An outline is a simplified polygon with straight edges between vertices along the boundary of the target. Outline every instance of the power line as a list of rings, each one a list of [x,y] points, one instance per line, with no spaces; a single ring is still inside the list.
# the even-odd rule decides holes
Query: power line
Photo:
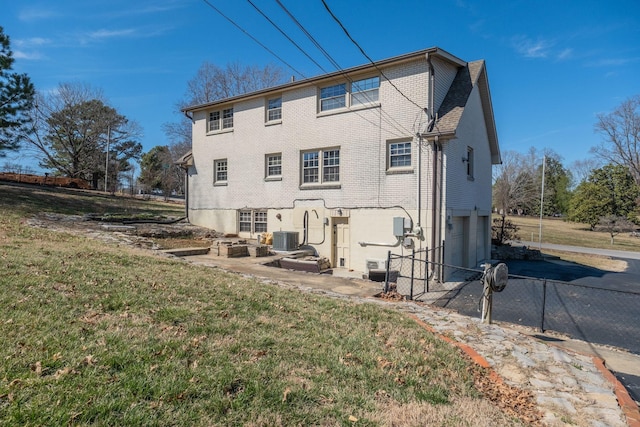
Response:
[[[331,63],[337,70],[341,72],[348,81],[353,85],[353,80],[345,73],[340,66],[320,44],[279,0],[275,0],[278,4]],[[207,0],[203,0],[206,4],[238,29],[296,73],[306,79],[305,75],[297,70],[238,24]],[[399,127],[408,133],[412,133],[396,120],[385,112],[381,110],[381,115],[385,115],[384,121],[398,132],[397,136],[401,136],[405,135]],[[306,55],[310,59],[324,72],[328,74],[326,71],[289,37],[280,28],[249,0],[248,2],[273,25],[292,43]],[[375,126],[379,126],[356,111],[350,108],[350,111],[354,112],[361,118]],[[365,94],[369,102],[373,101]],[[398,126],[388,121],[393,120]]]
[[[342,23],[331,10],[327,4],[325,0],[321,0],[324,6],[327,11],[336,22],[342,29],[346,35],[351,41],[370,62],[390,84],[394,89],[410,102],[417,107],[423,111],[424,107],[422,107],[412,100],[401,91],[383,72],[372,59],[368,56],[364,50],[354,39]]]
[[[318,49],[325,57],[345,78],[349,83],[353,85],[353,81],[347,73],[342,68],[338,63],[322,46],[284,5],[280,0],[276,0],[276,2],[283,10]],[[394,124],[389,121],[390,120],[394,121],[398,126],[408,133],[413,134],[410,130],[406,129],[403,125],[396,120],[387,113],[382,110],[382,115],[386,115],[384,121],[391,126],[397,131],[401,132],[401,130]],[[369,102],[373,102],[366,94],[365,95]],[[389,80],[385,75],[384,77]]]
[[[250,0],[247,0],[250,5],[257,11],[275,28],[285,37],[301,52],[319,68],[325,73],[329,73],[316,61],[301,47],[274,22],[260,9]]]
[[[275,57],[292,70],[296,73],[306,79],[306,76],[297,70],[292,66],[262,43],[257,39],[245,30],[239,25],[234,21],[223,13],[217,8],[207,0],[203,0],[206,4],[214,10],[229,22],[241,31],[268,52]]]

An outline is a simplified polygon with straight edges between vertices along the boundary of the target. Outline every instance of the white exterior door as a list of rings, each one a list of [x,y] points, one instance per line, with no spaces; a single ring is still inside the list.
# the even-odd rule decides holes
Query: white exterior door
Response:
[[[350,268],[349,251],[350,234],[349,229],[348,218],[333,218],[333,244],[334,248],[333,253],[332,266],[340,268]]]

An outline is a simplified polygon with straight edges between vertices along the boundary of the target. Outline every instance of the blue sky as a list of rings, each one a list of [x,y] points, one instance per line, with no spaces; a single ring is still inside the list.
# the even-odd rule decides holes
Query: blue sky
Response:
[[[490,1],[326,0],[329,6],[373,61],[437,46],[466,61],[486,59],[500,149],[526,152],[530,147],[551,148],[563,157],[565,165],[591,157],[588,150],[603,138],[593,130],[597,114],[610,112],[624,100],[640,92],[640,3],[636,0],[532,0]],[[237,61],[249,65],[278,64],[289,74],[295,73],[217,13],[204,0],[26,0],[16,1],[3,0],[0,24],[11,38],[16,71],[28,73],[39,91],[51,91],[62,82],[82,82],[102,90],[110,105],[144,128],[143,151],[168,143],[162,131],[162,123],[180,120],[174,105],[185,95],[186,83],[205,60],[221,66]],[[307,78],[324,73],[288,41],[245,0],[207,0]],[[369,63],[326,12],[321,0],[280,0],[283,5],[298,19],[342,68]],[[329,72],[336,69],[315,49],[275,0],[251,0]],[[10,155],[9,160],[27,163],[28,155]]]

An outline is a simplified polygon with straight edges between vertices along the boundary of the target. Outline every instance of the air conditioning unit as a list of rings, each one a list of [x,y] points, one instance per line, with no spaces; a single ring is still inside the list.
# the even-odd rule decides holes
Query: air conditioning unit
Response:
[[[273,251],[293,251],[298,249],[299,245],[298,240],[299,236],[299,232],[283,231],[277,231],[273,233]]]
[[[387,266],[387,260],[385,259],[367,259],[366,262],[366,271],[368,274],[370,270],[386,270]]]

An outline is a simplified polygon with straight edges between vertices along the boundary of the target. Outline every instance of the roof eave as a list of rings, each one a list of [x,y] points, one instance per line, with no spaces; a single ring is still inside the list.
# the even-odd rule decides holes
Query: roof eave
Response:
[[[218,105],[231,103],[241,99],[249,99],[266,95],[264,94],[281,92],[294,87],[301,87],[314,84],[320,81],[333,79],[344,76],[346,74],[356,74],[360,72],[391,64],[397,64],[413,60],[431,55],[437,56],[458,66],[465,66],[466,62],[443,50],[437,47],[430,48],[393,57],[379,61],[350,68],[297,81],[288,82],[281,85],[263,89],[253,92],[226,98],[214,101],[182,108],[181,112],[193,112],[207,109],[213,106]]]

